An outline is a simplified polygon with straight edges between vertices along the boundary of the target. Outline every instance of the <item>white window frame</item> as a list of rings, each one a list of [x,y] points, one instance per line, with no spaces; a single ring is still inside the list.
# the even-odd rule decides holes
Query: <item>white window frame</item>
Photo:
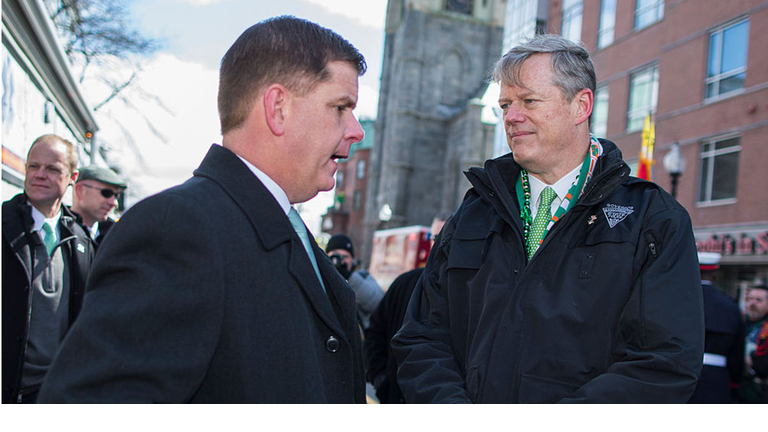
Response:
[[[601,0],[598,34],[598,49],[601,49],[611,45],[613,43],[615,36],[615,28],[616,14],[617,0]],[[612,8],[606,8],[606,5],[612,5]],[[608,10],[612,10],[612,14],[607,14]]]
[[[595,91],[594,100],[593,116],[590,128],[593,134],[598,137],[607,137],[607,129],[609,110],[609,86],[607,85],[598,86]],[[599,113],[597,109],[600,100],[604,100],[605,104],[604,109]],[[598,118],[598,114],[605,114],[603,119]]]
[[[583,17],[583,0],[564,0],[563,2],[561,31],[561,35],[570,40],[577,43],[581,41],[581,37]]]
[[[365,178],[365,175],[366,163],[365,159],[359,159],[356,163],[356,177],[357,179],[361,179]]]
[[[705,79],[704,92],[704,97],[707,102],[717,100],[744,92],[744,87],[739,88],[725,93],[720,93],[720,83],[724,80],[743,73],[746,75],[748,58],[749,30],[747,28],[747,36],[745,50],[747,50],[747,57],[743,66],[723,73],[718,73]],[[711,55],[712,51],[711,46],[713,42],[713,37],[716,37],[717,48],[715,52],[716,70],[720,69],[722,61],[723,41],[724,31],[745,23],[749,26],[749,19],[745,18],[728,24],[716,29],[710,33],[710,48],[706,65],[707,69],[707,75],[709,74],[710,66],[712,60]],[[710,84],[715,86],[714,96],[708,97],[708,91]]]
[[[640,0],[636,0],[635,9],[635,18],[634,27],[635,31],[637,31],[650,26],[662,20],[664,16],[664,9],[665,7],[664,0],[656,0],[652,3],[643,7],[640,6]],[[654,19],[641,27],[639,21],[639,17],[648,12],[655,12],[655,16]]]
[[[738,182],[734,193],[735,197],[712,200],[713,179],[715,163],[714,162],[716,157],[734,153],[740,153],[742,148],[741,141],[741,136],[737,134],[720,136],[706,140],[701,143],[701,150],[699,156],[699,179],[697,180],[699,189],[696,196],[696,203],[697,207],[703,207],[733,204],[737,202],[738,186]],[[739,144],[723,149],[716,149],[716,143],[739,138]],[[706,184],[702,184],[703,180],[704,160],[709,158],[712,162],[708,164],[706,176]],[[701,199],[702,189],[706,189],[706,193],[707,197],[703,200]],[[710,150],[704,152],[704,147],[709,144],[711,146]],[[738,181],[738,169],[736,175]]]
[[[642,130],[643,124],[642,120],[649,114],[653,117],[656,112],[658,103],[659,75],[659,64],[653,64],[637,71],[631,74],[630,79],[630,83],[627,114],[627,119],[626,132],[630,133]],[[635,79],[644,74],[649,74],[651,82],[650,90],[651,92],[650,99],[651,103],[650,106],[645,106],[632,109],[632,104],[633,84],[636,84]],[[633,121],[638,123],[640,127],[631,127]]]

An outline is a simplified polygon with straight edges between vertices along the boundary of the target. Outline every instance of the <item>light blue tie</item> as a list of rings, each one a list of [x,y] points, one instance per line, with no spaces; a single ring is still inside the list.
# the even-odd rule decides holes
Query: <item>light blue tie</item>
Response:
[[[288,214],[289,219],[294,229],[298,235],[311,262],[320,283],[325,292],[324,284],[319,269],[308,235],[306,228],[298,212],[292,207],[291,208]]]
[[[56,247],[57,243],[53,229],[48,222],[45,222],[42,227],[42,230],[45,234],[43,240],[46,250],[49,256],[50,256],[55,247]]]

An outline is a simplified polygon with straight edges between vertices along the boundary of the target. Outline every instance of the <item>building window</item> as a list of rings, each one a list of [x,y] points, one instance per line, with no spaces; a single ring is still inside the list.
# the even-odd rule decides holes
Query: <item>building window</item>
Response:
[[[353,211],[359,211],[361,206],[361,192],[360,190],[356,190],[354,191],[353,200]]]
[[[357,161],[356,168],[356,175],[357,179],[362,179],[365,177],[365,173],[366,163],[364,159],[361,159]]]
[[[598,48],[603,48],[611,44],[614,40],[614,34],[616,15],[616,0],[602,0],[601,5],[599,25],[598,36]]]
[[[458,53],[454,52],[449,52],[443,59],[439,67],[442,72],[441,99],[442,104],[448,106],[458,106],[462,101],[462,86],[464,71],[462,60]]]
[[[338,170],[336,174],[336,183],[335,187],[338,189],[340,189],[343,187],[344,173],[340,170]]]
[[[706,83],[706,94],[708,99],[739,90],[744,88],[747,60],[749,21],[745,20],[713,32],[710,36],[709,65]]]
[[[630,81],[630,91],[629,106],[627,116],[627,132],[633,132],[642,129],[645,117],[650,114],[653,115],[656,111],[658,96],[659,74],[657,65],[648,68],[633,74]]]
[[[699,203],[713,203],[725,200],[729,203],[736,198],[739,153],[741,149],[739,136],[725,139],[713,140],[702,145],[701,158],[701,167]]]
[[[595,99],[591,122],[591,132],[598,137],[607,137],[607,131],[608,108],[609,98],[609,90],[607,85],[598,87],[595,93]]]
[[[507,0],[504,34],[504,38],[502,51],[506,52],[513,47],[518,45],[526,39],[531,38],[538,34],[546,33],[546,21],[548,18],[548,11],[545,16],[544,11],[538,11],[539,0]]]
[[[472,14],[473,6],[473,0],[446,0],[445,6],[445,10],[450,11],[463,13],[468,14]]]
[[[562,8],[562,22],[561,33],[563,37],[575,42],[580,42],[581,38],[582,22],[582,0],[564,0]]]
[[[636,0],[635,15],[635,30],[640,30],[662,19],[664,15],[664,0]]]

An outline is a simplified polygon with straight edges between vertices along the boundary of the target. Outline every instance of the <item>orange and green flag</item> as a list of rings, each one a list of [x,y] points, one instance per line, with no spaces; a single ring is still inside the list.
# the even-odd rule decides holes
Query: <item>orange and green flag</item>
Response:
[[[645,122],[642,134],[642,143],[639,160],[637,177],[643,179],[650,181],[653,181],[653,166],[654,162],[653,157],[653,148],[655,140],[655,126],[648,114],[645,119]]]

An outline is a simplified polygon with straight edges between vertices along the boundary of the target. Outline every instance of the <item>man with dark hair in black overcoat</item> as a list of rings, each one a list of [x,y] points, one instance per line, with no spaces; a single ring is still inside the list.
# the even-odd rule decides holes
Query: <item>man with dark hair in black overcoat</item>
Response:
[[[353,113],[358,98],[358,78],[367,67],[359,51],[336,33],[305,20],[284,16],[263,21],[244,31],[221,61],[218,103],[223,138],[222,146],[213,145],[190,181],[142,201],[126,212],[101,245],[89,279],[82,314],[62,347],[41,390],[40,402],[364,403],[366,399],[361,340],[355,317],[355,299],[352,291],[314,240],[292,206],[333,187],[337,160],[348,157],[350,145],[363,139],[363,131]]]

